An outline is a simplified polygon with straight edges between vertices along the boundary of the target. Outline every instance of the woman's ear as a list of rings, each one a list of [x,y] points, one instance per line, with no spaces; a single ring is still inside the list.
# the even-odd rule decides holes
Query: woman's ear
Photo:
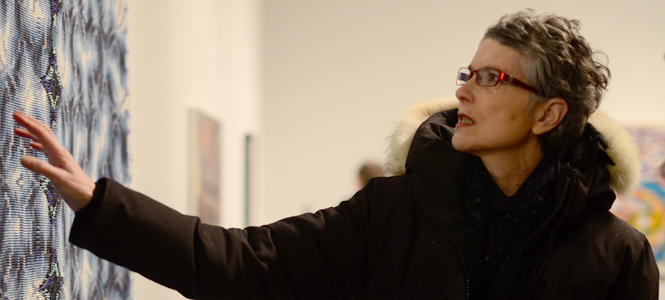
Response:
[[[561,122],[568,112],[568,106],[566,100],[556,97],[558,98],[552,98],[545,102],[538,105],[534,113],[536,117],[532,131],[535,135],[541,135],[552,130]]]

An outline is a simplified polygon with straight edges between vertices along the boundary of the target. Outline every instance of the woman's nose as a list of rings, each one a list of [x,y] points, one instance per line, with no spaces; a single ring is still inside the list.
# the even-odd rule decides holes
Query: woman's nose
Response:
[[[462,102],[465,101],[469,101],[469,102],[473,101],[473,95],[471,89],[473,89],[472,85],[475,85],[475,79],[472,78],[463,85],[458,88],[455,93],[458,100]]]

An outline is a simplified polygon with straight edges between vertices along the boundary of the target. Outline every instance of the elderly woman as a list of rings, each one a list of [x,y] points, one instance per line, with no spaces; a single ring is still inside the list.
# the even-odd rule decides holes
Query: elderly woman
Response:
[[[608,68],[593,59],[593,52],[578,31],[579,22],[558,16],[525,11],[506,16],[488,30],[470,64],[457,74],[459,108],[440,111],[427,106],[414,110],[397,131],[388,166],[396,176],[374,179],[353,197],[336,207],[286,219],[266,226],[230,230],[201,223],[196,217],[184,216],[107,178],[93,183],[76,164],[70,154],[59,145],[49,127],[16,111],[17,135],[32,139],[32,147],[45,152],[51,164],[29,157],[22,157],[23,166],[49,177],[76,215],[69,241],[104,258],[138,272],[189,297],[200,299],[237,298],[316,299],[348,298],[361,299],[657,299],[659,274],[649,244],[644,236],[608,212],[617,191],[625,188],[626,171],[637,168],[620,157],[611,157],[622,135],[610,131],[606,137],[586,121],[598,105],[609,78]]]

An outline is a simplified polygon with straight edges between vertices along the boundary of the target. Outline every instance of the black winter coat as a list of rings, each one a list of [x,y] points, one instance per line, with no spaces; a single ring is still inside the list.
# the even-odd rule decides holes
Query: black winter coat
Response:
[[[201,299],[377,299],[467,299],[469,291],[468,265],[466,261],[465,212],[461,196],[471,156],[454,150],[450,143],[457,110],[436,113],[419,127],[409,151],[405,175],[373,180],[349,200],[336,207],[285,219],[266,226],[242,229],[226,229],[200,223],[198,218],[181,214],[139,193],[130,190],[109,179],[99,179],[92,202],[77,214],[70,236],[71,242],[117,264],[124,266],[168,287],[174,288],[187,297]],[[501,299],[657,299],[659,275],[649,244],[644,236],[608,211],[616,196],[609,186],[610,175],[605,165],[613,163],[604,150],[607,146],[601,135],[589,124],[583,136],[559,163],[554,209],[544,223],[527,242],[513,265]],[[529,278],[518,282],[515,278]]]

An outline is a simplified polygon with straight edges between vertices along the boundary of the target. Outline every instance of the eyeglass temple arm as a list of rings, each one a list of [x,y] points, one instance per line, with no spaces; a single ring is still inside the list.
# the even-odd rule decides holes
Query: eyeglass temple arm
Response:
[[[542,92],[533,87],[532,87],[525,83],[511,76],[506,74],[505,78],[504,80],[515,85],[535,93],[544,97],[546,97],[546,95]]]

